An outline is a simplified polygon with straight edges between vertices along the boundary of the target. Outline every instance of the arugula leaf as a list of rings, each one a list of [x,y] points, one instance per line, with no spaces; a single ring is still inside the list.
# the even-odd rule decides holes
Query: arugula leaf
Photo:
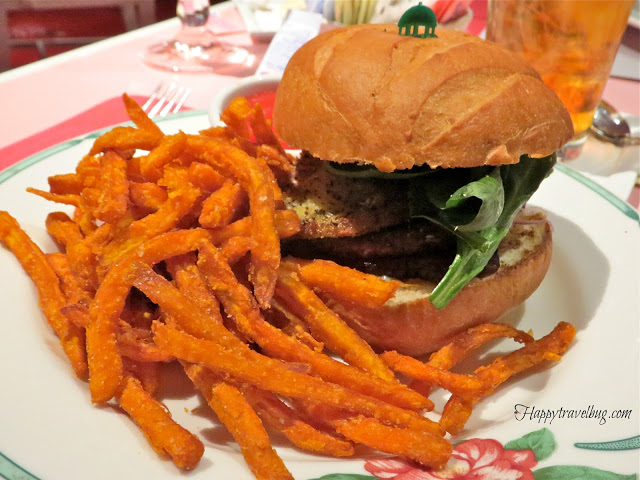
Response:
[[[450,230],[457,238],[457,253],[446,274],[428,298],[436,308],[444,308],[467,283],[482,271],[508,232],[518,211],[538,188],[543,179],[549,174],[556,160],[554,154],[541,159],[534,159],[523,155],[518,164],[497,166],[493,172],[487,172],[486,167],[468,169],[471,176],[482,176],[462,185],[452,192],[444,203],[445,209],[441,208],[443,195],[452,189],[451,183],[456,174],[441,184],[434,183],[437,174],[413,179],[409,192],[411,216],[423,217],[431,220]],[[458,197],[464,197],[465,194],[479,199],[482,203],[465,201],[460,202]],[[499,212],[495,211],[491,214],[490,209],[499,206],[502,201],[503,205]],[[446,208],[447,201],[456,206],[451,211]],[[502,188],[497,187],[495,183],[499,178]],[[472,221],[462,223],[463,217]],[[457,180],[465,182],[461,177]]]

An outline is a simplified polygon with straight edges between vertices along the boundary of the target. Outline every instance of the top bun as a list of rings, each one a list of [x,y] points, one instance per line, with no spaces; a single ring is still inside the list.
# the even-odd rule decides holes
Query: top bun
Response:
[[[436,31],[438,38],[399,37],[397,25],[354,25],[332,30],[316,37],[301,47],[290,60],[278,88],[273,115],[276,132],[292,147],[308,150],[314,156],[335,162],[372,164],[382,171],[391,171],[426,164],[432,167],[468,167],[517,163],[522,154],[537,157],[547,156],[562,146],[574,134],[569,114],[553,91],[544,85],[539,75],[521,58],[495,44],[464,33],[442,29]]]

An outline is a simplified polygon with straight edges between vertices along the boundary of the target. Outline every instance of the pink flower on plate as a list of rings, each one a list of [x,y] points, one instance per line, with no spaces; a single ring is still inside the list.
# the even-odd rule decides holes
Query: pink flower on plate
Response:
[[[427,470],[410,465],[400,459],[390,458],[368,460],[365,466],[366,470],[380,479],[405,480],[534,480],[531,470],[537,463],[533,451],[529,449],[523,450],[505,450],[501,444],[495,440],[489,439],[473,439],[457,444],[452,453],[452,457],[444,468],[440,470]]]

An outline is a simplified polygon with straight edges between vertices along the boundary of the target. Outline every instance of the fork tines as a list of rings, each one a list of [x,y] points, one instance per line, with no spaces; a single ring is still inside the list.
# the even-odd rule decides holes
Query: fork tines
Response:
[[[174,113],[178,112],[190,94],[192,89],[178,84],[172,81],[169,83],[162,81],[156,88],[142,107],[143,110],[147,113],[150,118],[157,116],[163,117],[170,113]]]

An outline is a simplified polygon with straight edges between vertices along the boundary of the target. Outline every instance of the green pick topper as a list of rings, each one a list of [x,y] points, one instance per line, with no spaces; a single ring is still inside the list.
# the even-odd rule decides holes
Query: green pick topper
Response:
[[[438,38],[434,32],[437,25],[437,19],[433,11],[428,7],[419,2],[417,6],[412,7],[407,10],[398,21],[399,35],[404,36],[411,36],[419,38]]]

